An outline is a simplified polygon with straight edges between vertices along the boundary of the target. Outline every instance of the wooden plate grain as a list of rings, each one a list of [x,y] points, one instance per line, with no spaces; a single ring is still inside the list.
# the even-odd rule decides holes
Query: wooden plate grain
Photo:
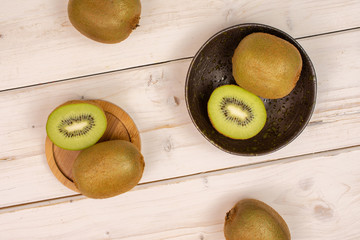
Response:
[[[141,150],[141,144],[139,132],[135,124],[129,115],[119,107],[109,102],[101,100],[87,100],[87,101],[96,103],[102,107],[107,118],[107,129],[99,142],[118,139],[130,141]],[[81,151],[73,151],[60,148],[54,144],[52,142],[48,137],[46,137],[45,146],[45,151],[48,164],[52,172],[59,181],[67,187],[74,191],[79,192],[75,185],[73,180],[72,169],[73,164],[76,158]]]

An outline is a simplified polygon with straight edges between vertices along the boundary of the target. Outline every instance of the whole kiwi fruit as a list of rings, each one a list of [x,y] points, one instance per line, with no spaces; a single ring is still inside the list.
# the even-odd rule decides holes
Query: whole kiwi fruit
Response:
[[[141,5],[140,0],[69,0],[68,5],[68,15],[71,23],[79,32],[93,40],[104,43],[117,43],[126,39],[134,29],[138,26],[141,12]]]
[[[232,59],[233,75],[235,80],[238,85],[260,97],[271,99],[276,99],[281,98],[289,94],[295,87],[301,73],[302,67],[302,58],[297,48],[289,42],[278,37],[267,33],[257,32],[248,35],[241,40],[235,51]]]
[[[289,229],[286,223],[280,215],[272,208],[263,202],[253,199],[245,199],[240,201],[226,214],[224,228],[224,233],[226,240],[290,240],[291,237]]]
[[[105,113],[101,107],[92,101],[73,100],[62,104],[52,111],[49,116],[46,125],[46,129],[47,135],[54,144],[61,148],[69,150],[82,150],[95,144],[103,135],[107,127],[107,119]]]
[[[98,143],[82,151],[75,160],[72,171],[75,185],[82,194],[90,198],[108,198],[127,192],[137,185],[141,178],[144,170],[145,163],[142,155],[135,145],[130,142],[123,140],[113,140],[109,141]]]

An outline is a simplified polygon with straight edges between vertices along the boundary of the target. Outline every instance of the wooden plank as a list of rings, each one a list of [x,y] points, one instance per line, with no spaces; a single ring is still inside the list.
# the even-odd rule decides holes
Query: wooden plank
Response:
[[[130,114],[140,131],[142,143],[142,151],[145,157],[146,166],[142,183],[236,166],[340,148],[360,145],[360,90],[358,78],[360,71],[358,58],[360,50],[360,31],[350,32],[301,40],[302,44],[310,54],[316,67],[319,83],[317,108],[311,122],[302,134],[292,143],[278,152],[260,157],[240,157],[224,153],[207,142],[193,126],[188,115],[184,100],[184,80],[189,64],[189,60],[75,80],[71,81],[0,93],[0,116],[8,116],[0,119],[0,195],[0,207],[65,196],[75,194],[59,183],[48,168],[44,154],[45,126],[47,116],[57,105],[70,99],[95,98],[106,100],[117,104]]]
[[[225,214],[239,199],[254,198],[263,201],[277,210],[287,223],[294,240],[320,239],[335,240],[352,240],[360,238],[360,223],[357,219],[360,213],[359,194],[360,196],[359,165],[360,148],[349,151],[336,152],[268,165],[234,169],[210,174],[204,174],[186,179],[136,188],[128,193],[112,198],[103,200],[81,199],[45,206],[0,213],[0,238],[6,240],[37,239],[111,239],[134,240],[191,240],[195,239],[222,240]]]
[[[0,90],[19,87],[120,69],[152,63],[193,56],[199,48],[208,38],[221,29],[240,23],[254,22],[267,24],[281,29],[296,37],[356,27],[360,27],[360,19],[357,14],[360,4],[359,0],[303,1],[290,1],[274,0],[270,2],[265,0],[245,1],[221,0],[198,0],[166,1],[160,0],[142,1],[142,15],[140,26],[126,41],[116,45],[106,45],[91,41],[80,35],[71,25],[67,17],[67,1],[56,1],[34,0],[25,2],[21,0],[13,0],[2,4],[0,12]]]

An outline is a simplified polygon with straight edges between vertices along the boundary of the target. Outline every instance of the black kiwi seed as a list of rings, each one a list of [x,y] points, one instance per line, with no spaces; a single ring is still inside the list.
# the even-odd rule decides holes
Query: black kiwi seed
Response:
[[[243,101],[234,97],[228,98],[230,97],[224,97],[221,102],[220,104],[220,108],[222,112],[226,118],[226,120],[234,122],[238,125],[245,126],[251,122],[254,118],[254,115],[252,109]],[[228,103],[229,104],[233,104],[240,108],[243,111],[247,113],[247,117],[245,119],[241,119],[237,117],[232,115],[227,108]]]
[[[72,116],[66,119],[61,120],[60,124],[59,122],[58,128],[59,132],[68,138],[77,136],[86,135],[95,125],[95,120],[93,116],[89,114],[83,114],[76,116]],[[80,130],[70,131],[66,130],[66,127],[71,125],[75,123],[79,123],[83,121],[87,121],[87,126]]]

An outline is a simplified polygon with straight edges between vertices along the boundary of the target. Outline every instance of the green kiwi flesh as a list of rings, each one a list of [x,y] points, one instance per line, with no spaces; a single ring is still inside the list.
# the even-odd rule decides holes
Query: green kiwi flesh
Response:
[[[283,218],[272,208],[263,202],[253,199],[245,199],[240,201],[226,214],[224,228],[224,233],[226,240],[290,240],[291,237],[289,229]]]
[[[107,126],[107,120],[104,111],[98,106],[94,104],[79,101],[79,102],[75,101],[61,105],[57,108],[49,115],[46,126],[46,131],[48,136],[53,143],[59,147],[68,150],[81,150],[93,145],[101,138],[105,131]]]
[[[209,118],[214,128],[223,135],[233,139],[248,139],[258,134],[264,126],[267,118],[266,110],[264,104],[260,98],[240,87],[235,85],[223,85],[214,90],[210,97],[207,105]]]
[[[108,198],[127,192],[137,185],[142,176],[145,164],[142,155],[135,145],[130,142],[123,140],[113,140],[109,141],[98,143],[80,152],[73,165],[73,170],[74,182],[76,186],[83,195],[92,198]]]

